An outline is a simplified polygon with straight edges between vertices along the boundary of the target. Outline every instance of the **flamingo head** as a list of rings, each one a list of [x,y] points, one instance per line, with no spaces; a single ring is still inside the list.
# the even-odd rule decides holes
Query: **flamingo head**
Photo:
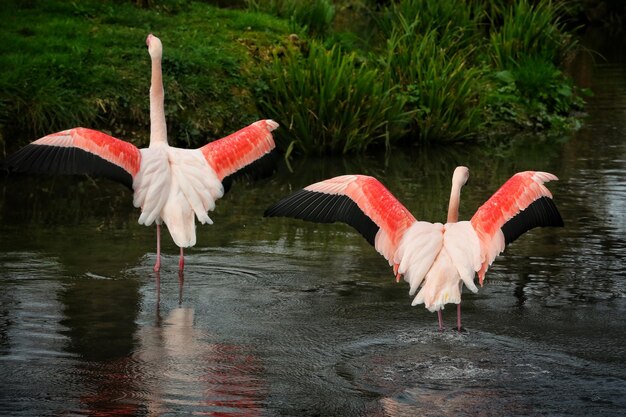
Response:
[[[159,38],[158,38],[152,34],[149,34],[146,39],[146,43],[148,47],[148,51],[152,59],[161,59],[162,55],[162,44]]]
[[[469,170],[466,166],[460,166],[455,169],[455,170],[453,174],[452,182],[453,188],[454,188],[458,187],[459,189],[466,184],[467,181],[469,177]]]

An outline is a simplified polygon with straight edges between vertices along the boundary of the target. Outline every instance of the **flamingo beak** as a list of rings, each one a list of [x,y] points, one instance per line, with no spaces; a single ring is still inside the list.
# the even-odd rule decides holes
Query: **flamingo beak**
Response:
[[[150,44],[150,41],[153,36],[152,34],[149,34],[146,39],[146,44],[149,48]]]

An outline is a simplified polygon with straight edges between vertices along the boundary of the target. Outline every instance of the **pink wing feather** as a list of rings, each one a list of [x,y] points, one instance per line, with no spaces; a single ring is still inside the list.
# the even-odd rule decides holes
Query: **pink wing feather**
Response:
[[[260,120],[228,136],[210,143],[200,148],[207,162],[215,171],[220,182],[226,177],[251,164],[270,152],[276,147],[271,132],[278,127],[278,123],[272,120]]]
[[[482,266],[478,273],[480,282],[482,285],[486,271],[497,255],[502,252],[507,244],[514,240],[523,232],[537,226],[562,226],[563,222],[551,199],[553,194],[542,184],[559,179],[552,174],[544,172],[527,171],[515,174],[480,207],[471,219],[471,223],[479,238],[481,249]],[[520,219],[516,224],[511,220],[521,213],[528,214]],[[505,227],[511,224],[514,226]]]
[[[333,178],[310,185],[280,201],[266,211],[265,216],[285,216],[320,222],[343,221],[353,226],[369,241],[374,245],[378,252],[391,262],[404,232],[416,221],[412,214],[375,178],[361,175],[346,175]],[[360,213],[354,211],[354,204],[358,207]],[[346,200],[347,197],[353,204]]]
[[[74,174],[90,174],[104,176],[123,183],[131,188],[133,178],[139,170],[141,162],[141,153],[138,148],[129,143],[95,130],[79,127],[48,135],[35,141],[24,147],[8,158],[5,163],[9,170],[15,172],[28,172]]]
[[[391,262],[401,238],[408,227],[416,221],[414,217],[389,191],[386,187],[375,178],[361,175],[348,175],[334,178],[305,187],[305,190],[322,192],[329,194],[341,194],[345,195],[355,202],[365,215],[371,219],[380,229],[375,238],[375,247],[378,252]]]

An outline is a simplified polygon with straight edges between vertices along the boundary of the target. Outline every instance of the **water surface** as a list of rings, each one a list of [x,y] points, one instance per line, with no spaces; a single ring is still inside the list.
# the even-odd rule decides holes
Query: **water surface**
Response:
[[[362,157],[349,160],[297,160],[292,174],[283,165],[275,177],[250,185],[237,183],[212,214],[214,226],[198,226],[198,245],[187,251],[186,268],[182,282],[177,271],[177,249],[165,233],[161,274],[152,273],[155,256],[155,229],[139,226],[130,193],[118,184],[74,178],[18,178],[0,182],[0,415],[117,415],[312,416],[316,415],[423,416],[619,416],[626,410],[626,81],[625,57],[605,52],[609,62],[580,58],[574,74],[593,91],[584,128],[571,136],[547,141],[531,134],[497,149],[468,148],[420,149],[391,157]],[[437,332],[436,317],[421,307],[411,308],[406,283],[396,284],[387,263],[355,232],[346,225],[318,225],[294,220],[262,218],[264,209],[281,197],[312,182],[335,175],[358,172],[377,176],[419,219],[444,222],[452,170],[461,163],[470,167],[471,179],[462,192],[461,219],[466,219],[513,173],[526,169],[552,171],[561,181],[549,184],[567,227],[560,229],[533,229],[509,247],[488,272],[485,286],[476,294],[463,294],[464,333],[453,332],[455,309],[444,310],[445,331]]]

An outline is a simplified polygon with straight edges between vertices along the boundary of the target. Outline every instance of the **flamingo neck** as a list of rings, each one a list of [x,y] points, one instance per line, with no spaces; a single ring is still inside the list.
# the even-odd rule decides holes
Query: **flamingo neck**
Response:
[[[452,186],[449,203],[447,219],[447,223],[454,223],[458,222],[459,213],[460,199],[461,185],[453,184]]]
[[[152,71],[150,93],[150,123],[151,127],[150,132],[150,146],[157,144],[167,144],[167,132],[164,108],[164,91],[162,78],[161,59],[153,58],[152,61]]]

